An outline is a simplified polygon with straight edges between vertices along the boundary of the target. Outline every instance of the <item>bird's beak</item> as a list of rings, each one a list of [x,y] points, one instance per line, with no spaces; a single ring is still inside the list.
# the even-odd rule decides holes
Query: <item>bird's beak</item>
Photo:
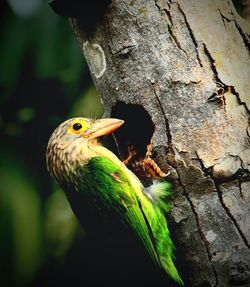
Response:
[[[121,126],[124,122],[123,120],[112,118],[108,118],[104,119],[96,120],[93,124],[91,128],[84,133],[84,137],[89,139],[93,139],[97,138],[101,136],[108,135],[113,132]]]

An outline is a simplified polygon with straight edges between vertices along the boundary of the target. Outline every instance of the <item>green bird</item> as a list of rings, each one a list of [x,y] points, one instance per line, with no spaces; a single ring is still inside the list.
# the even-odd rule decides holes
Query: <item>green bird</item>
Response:
[[[80,117],[67,120],[58,126],[50,137],[47,148],[46,154],[47,168],[50,173],[65,190],[71,204],[71,194],[76,193],[83,195],[88,204],[93,207],[96,212],[105,215],[111,211],[133,230],[143,243],[154,262],[160,267],[164,269],[171,278],[180,285],[184,285],[174,264],[174,246],[172,242],[164,212],[169,211],[171,206],[163,201],[163,197],[170,195],[170,184],[166,181],[154,181],[150,187],[144,188],[142,184],[135,174],[130,171],[116,155],[102,145],[99,139],[102,136],[110,134],[121,126],[124,122],[123,120],[111,118],[94,120]]]

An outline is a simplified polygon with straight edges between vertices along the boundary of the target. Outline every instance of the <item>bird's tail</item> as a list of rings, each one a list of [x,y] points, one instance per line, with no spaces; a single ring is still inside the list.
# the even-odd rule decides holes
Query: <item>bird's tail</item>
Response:
[[[165,269],[163,270],[167,270],[167,272],[174,281],[181,286],[184,286],[184,283],[181,278],[173,262],[172,258],[164,257],[160,257],[160,259],[162,266]]]
[[[170,203],[165,201],[167,197],[171,196],[171,185],[166,181],[154,181],[150,187],[144,189],[144,192],[154,207],[154,212],[149,213],[150,208],[144,211],[147,213],[147,217],[151,227],[152,232],[155,236],[155,245],[156,251],[158,255],[159,260],[163,268],[175,282],[182,286],[184,285],[182,280],[178,273],[174,263],[175,258],[174,255],[174,250],[175,248],[170,236],[170,234],[164,212],[169,212],[171,208]]]

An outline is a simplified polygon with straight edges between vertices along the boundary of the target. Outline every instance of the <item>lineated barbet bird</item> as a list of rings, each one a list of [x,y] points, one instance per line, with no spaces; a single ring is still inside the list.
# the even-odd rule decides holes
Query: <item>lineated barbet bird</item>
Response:
[[[78,202],[78,208],[85,208],[86,203],[94,209],[96,213],[103,214],[105,218],[110,212],[127,224],[141,240],[155,263],[166,271],[166,272],[177,284],[184,285],[174,264],[174,246],[172,241],[170,235],[164,212],[170,210],[169,204],[164,201],[162,197],[170,195],[170,184],[166,181],[154,181],[150,187],[144,188],[140,181],[113,152],[103,146],[100,141],[100,137],[110,134],[122,125],[125,121],[112,118],[94,120],[80,117],[67,120],[57,127],[49,139],[46,156],[48,170],[65,190],[73,210],[75,211],[71,197],[75,193],[81,194],[86,202],[82,202]],[[80,214],[76,211],[76,215]]]

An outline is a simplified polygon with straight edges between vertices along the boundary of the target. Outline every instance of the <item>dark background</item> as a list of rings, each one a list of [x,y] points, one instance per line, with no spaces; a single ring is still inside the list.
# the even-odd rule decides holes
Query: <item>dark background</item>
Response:
[[[45,154],[48,139],[51,133],[59,123],[72,116],[102,116],[102,108],[98,95],[93,85],[81,50],[66,19],[56,15],[44,0],[10,0],[0,2],[0,101],[1,105],[0,122],[0,270],[0,286],[99,286],[121,286],[126,284],[142,286],[169,286],[166,278],[154,265],[138,242],[123,230],[106,238],[99,233],[90,236],[79,224],[72,212],[63,192],[49,176],[46,169]],[[181,262],[177,262],[183,271],[184,278],[187,266],[182,266]],[[182,257],[181,248],[177,248],[177,258]],[[235,1],[236,7],[240,8],[239,1]]]

